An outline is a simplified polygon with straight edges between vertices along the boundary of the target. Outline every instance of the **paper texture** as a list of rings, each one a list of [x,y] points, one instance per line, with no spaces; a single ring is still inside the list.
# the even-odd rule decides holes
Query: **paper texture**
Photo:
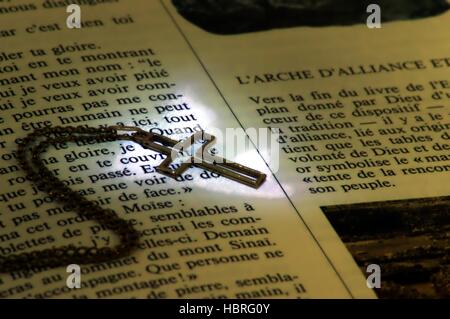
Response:
[[[58,7],[32,2],[17,12],[2,13],[0,61],[0,179],[0,256],[69,244],[108,246],[116,239],[100,226],[65,212],[25,180],[15,161],[16,140],[37,128],[52,125],[132,125],[181,139],[200,129],[253,128],[281,128],[279,170],[270,171],[268,150],[253,148],[230,159],[268,174],[267,181],[258,191],[195,168],[188,170],[182,181],[173,181],[153,171],[163,157],[130,142],[73,146],[48,152],[48,166],[74,189],[121,214],[141,231],[141,248],[130,257],[110,263],[82,266],[82,289],[68,289],[66,268],[0,274],[0,298],[375,298],[375,292],[366,285],[367,274],[357,264],[337,227],[334,207],[350,204],[402,200],[448,196],[449,122],[448,117],[450,50],[448,38],[449,13],[423,19],[385,23],[382,29],[370,30],[364,25],[284,28],[223,36],[206,31],[185,19],[171,1],[118,1],[82,7],[82,29],[67,29],[65,6]],[[0,2],[0,7],[11,7],[11,3]]]

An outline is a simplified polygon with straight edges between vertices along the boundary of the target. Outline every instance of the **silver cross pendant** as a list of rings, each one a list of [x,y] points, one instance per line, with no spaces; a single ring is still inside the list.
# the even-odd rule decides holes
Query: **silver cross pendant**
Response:
[[[139,144],[145,148],[164,154],[166,157],[160,165],[155,168],[160,173],[173,178],[181,176],[189,167],[194,166],[213,172],[220,174],[222,176],[254,188],[259,188],[265,181],[266,175],[261,172],[239,164],[214,155],[210,152],[210,148],[215,141],[215,137],[202,131],[194,133],[192,136],[185,140],[181,141],[174,140],[162,135],[142,130],[141,128],[129,126],[114,126],[113,128],[118,131],[132,132],[132,135],[124,135],[123,137]],[[174,170],[169,166],[179,161],[178,167]],[[202,146],[195,151],[192,151],[198,143]]]

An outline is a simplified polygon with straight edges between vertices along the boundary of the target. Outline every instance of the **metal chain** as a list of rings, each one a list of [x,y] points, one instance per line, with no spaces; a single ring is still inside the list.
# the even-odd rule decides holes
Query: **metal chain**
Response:
[[[122,140],[130,140],[129,135],[118,135],[115,127],[107,127],[97,128],[81,127],[50,127],[36,130],[23,139],[18,146],[17,158],[21,167],[27,174],[27,178],[34,183],[37,188],[46,192],[52,199],[64,204],[67,209],[73,211],[86,219],[100,223],[119,237],[120,241],[116,246],[98,248],[94,247],[76,246],[71,245],[31,252],[0,256],[0,273],[37,268],[53,268],[75,264],[87,264],[104,262],[127,256],[137,247],[139,240],[139,233],[130,223],[119,217],[114,210],[103,208],[96,203],[89,200],[67,186],[60,180],[46,167],[41,158],[41,154],[45,152],[48,146],[61,143],[82,141],[87,142],[102,142]]]

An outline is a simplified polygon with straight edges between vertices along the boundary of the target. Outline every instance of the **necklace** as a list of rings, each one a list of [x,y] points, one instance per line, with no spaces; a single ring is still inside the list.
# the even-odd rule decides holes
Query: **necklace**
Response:
[[[18,147],[17,158],[22,169],[27,173],[27,177],[39,189],[47,192],[50,197],[60,203],[64,204],[66,209],[74,212],[85,219],[99,223],[118,236],[120,242],[112,247],[92,247],[68,245],[55,248],[4,256],[0,256],[0,273],[10,272],[33,268],[53,268],[75,264],[84,264],[99,263],[114,260],[129,255],[138,247],[140,234],[132,225],[122,218],[112,209],[104,208],[71,189],[54,175],[43,163],[41,156],[50,145],[72,142],[99,143],[123,140],[134,141],[144,147],[162,153],[168,157],[155,169],[160,173],[175,178],[179,176],[191,166],[197,166],[218,173],[223,176],[252,187],[257,188],[265,181],[266,176],[260,172],[233,162],[222,159],[207,152],[210,144],[214,142],[215,138],[203,132],[198,132],[186,140],[180,142],[158,134],[147,132],[137,127],[118,126],[102,127],[60,127],[56,126],[35,130],[22,140]],[[186,158],[186,150],[198,141],[204,142],[201,148],[194,154],[189,156],[175,169],[171,168],[171,164],[179,157]]]

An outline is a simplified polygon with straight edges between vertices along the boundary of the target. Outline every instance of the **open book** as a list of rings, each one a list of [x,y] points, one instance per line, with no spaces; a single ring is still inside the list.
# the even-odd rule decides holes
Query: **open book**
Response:
[[[277,133],[278,158],[247,133],[247,150],[228,159],[266,173],[267,181],[257,190],[197,168],[190,168],[177,182],[159,174],[154,169],[165,157],[131,142],[76,145],[51,149],[45,156],[47,167],[69,186],[133,223],[141,234],[139,249],[133,255],[115,261],[81,266],[81,289],[67,287],[68,269],[32,269],[0,274],[0,298],[370,298],[409,295],[435,297],[448,296],[449,158],[450,42],[450,15],[446,1],[420,1],[406,6],[403,16],[390,7],[381,28],[370,29],[365,25],[366,12],[354,19],[321,14],[321,5],[304,8],[301,1],[268,1],[264,7],[250,1],[155,1],[142,0],[70,1],[81,4],[81,28],[67,28],[66,1],[0,1],[0,257],[64,245],[112,246],[117,239],[106,228],[70,213],[27,181],[16,160],[17,142],[33,130],[47,126],[108,125],[130,125],[181,140],[202,129],[209,133],[264,128]]]

